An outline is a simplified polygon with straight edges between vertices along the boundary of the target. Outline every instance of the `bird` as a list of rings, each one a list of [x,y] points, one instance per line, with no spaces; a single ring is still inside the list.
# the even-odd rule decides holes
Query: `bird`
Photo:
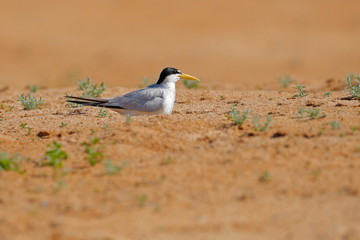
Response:
[[[190,75],[186,74],[175,68],[169,67],[165,67],[162,71],[157,82],[154,84],[144,88],[113,98],[90,98],[70,96],[66,96],[67,102],[89,106],[102,107],[107,108],[124,115],[134,116],[141,115],[171,114],[174,106],[176,92],[175,85],[178,80],[183,79],[198,81],[200,81],[199,79]]]

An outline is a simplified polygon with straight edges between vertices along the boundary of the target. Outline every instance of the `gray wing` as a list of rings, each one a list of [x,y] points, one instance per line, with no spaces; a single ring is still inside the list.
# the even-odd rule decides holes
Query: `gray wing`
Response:
[[[147,88],[137,90],[121,96],[109,99],[105,106],[111,108],[119,108],[123,109],[140,111],[145,112],[152,112],[161,110],[163,107],[163,103],[164,99],[163,92],[161,89],[152,88]]]

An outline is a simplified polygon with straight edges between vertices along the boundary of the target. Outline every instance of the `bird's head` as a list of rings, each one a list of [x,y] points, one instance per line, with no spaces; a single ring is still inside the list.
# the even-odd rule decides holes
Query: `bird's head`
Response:
[[[180,70],[174,68],[168,67],[166,68],[164,68],[161,73],[159,79],[156,84],[161,84],[164,82],[172,82],[176,83],[177,81],[181,79],[185,79],[197,81],[201,81],[198,78],[191,76],[181,72]]]

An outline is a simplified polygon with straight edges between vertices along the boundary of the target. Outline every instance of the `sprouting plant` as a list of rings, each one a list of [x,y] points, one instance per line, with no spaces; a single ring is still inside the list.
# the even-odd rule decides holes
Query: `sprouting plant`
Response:
[[[61,127],[66,127],[67,125],[68,124],[63,122],[58,126]]]
[[[220,99],[222,102],[225,98],[224,95],[220,95]]]
[[[230,107],[231,111],[230,111],[224,116],[233,121],[233,125],[237,125],[242,126],[245,122],[249,113],[249,112],[250,111],[246,110],[240,114],[239,113],[235,108],[237,106],[237,102]]]
[[[164,158],[166,159],[163,159],[160,165],[170,165],[172,162],[173,164],[173,162],[172,158],[168,157]]]
[[[281,86],[285,88],[288,87],[289,84],[293,82],[294,82],[294,80],[291,76],[287,75],[283,76],[285,77],[278,77],[277,79],[281,85]]]
[[[86,158],[90,164],[92,166],[93,166],[102,161],[104,157],[104,155],[102,151],[102,147],[101,146],[97,146],[100,140],[97,138],[93,138],[95,139],[90,139],[90,142],[83,142],[85,143],[81,144],[85,146],[85,153],[87,154]]]
[[[329,97],[331,95],[331,91],[328,91],[324,93],[324,97]]]
[[[258,121],[258,116],[254,116],[253,119],[253,123],[256,131],[262,131],[260,132],[266,131],[269,125],[272,120],[271,116],[269,115],[267,115],[266,118],[266,122],[261,126]]]
[[[262,182],[269,182],[272,178],[271,174],[267,171],[265,172],[260,176],[259,181]]]
[[[9,111],[13,111],[11,110],[15,107],[12,105],[8,105]]]
[[[27,131],[29,135],[30,133],[31,135],[32,129],[33,131],[33,128],[26,126],[29,124],[25,123],[20,123],[20,127]]]
[[[46,166],[51,166],[56,169],[57,168],[62,168],[63,166],[63,160],[65,160],[68,158],[68,154],[64,151],[61,148],[62,145],[59,143],[55,141],[53,141],[52,145],[48,145],[48,146],[50,149],[45,153],[46,161],[42,164]]]
[[[301,108],[298,111],[298,115],[297,113],[296,118],[308,118],[310,120],[316,119],[320,119],[326,117],[326,114],[322,113],[321,109],[319,108],[314,108],[316,109],[310,108],[305,108],[307,109]]]
[[[126,115],[125,118],[125,124],[129,125],[131,122],[131,116],[130,115]]]
[[[107,116],[108,112],[102,107],[101,108],[100,106],[99,111],[98,117],[103,118]]]
[[[25,171],[21,166],[21,163],[23,160],[24,159],[17,154],[15,154],[11,156],[7,153],[5,152],[0,152],[0,171],[13,171],[21,174],[26,172]]]
[[[113,165],[111,160],[110,159],[106,161],[105,160],[104,165],[105,169],[107,174],[110,175],[114,175],[119,174],[122,169],[127,165],[127,162],[125,161],[124,160],[120,166],[116,165]]]
[[[332,130],[335,130],[340,129],[341,125],[341,123],[335,120],[334,120],[330,122],[329,123],[330,127],[331,125]]]
[[[184,84],[186,88],[190,89],[194,88],[198,88],[199,86],[199,82],[186,79],[183,80],[183,84]]]
[[[300,97],[304,97],[308,95],[305,89],[306,87],[307,86],[303,86],[300,82],[300,84],[296,84],[296,87],[293,87],[298,90],[298,94],[297,94],[293,96],[297,98]]]
[[[18,96],[18,101],[20,101],[23,105],[25,110],[37,109],[41,108],[38,106],[40,105],[44,102],[43,101],[41,97],[40,98],[38,101],[35,96],[32,95],[26,96],[25,97],[23,93],[21,96]]]
[[[146,194],[142,194],[138,196],[137,201],[138,199],[138,204],[140,207],[144,207],[146,203],[147,199],[147,195]]]
[[[38,91],[39,87],[39,85],[29,85],[28,88],[31,93],[36,93]]]
[[[85,81],[83,80],[79,80],[78,87],[83,91],[82,96],[83,97],[98,97],[104,92],[106,88],[103,82],[99,86],[96,84],[92,84],[92,80],[89,78],[88,77]]]
[[[345,81],[347,86],[345,87],[345,91],[346,91],[353,97],[357,99],[360,99],[360,74],[350,74],[346,77]],[[355,80],[354,82],[353,84],[353,80]]]

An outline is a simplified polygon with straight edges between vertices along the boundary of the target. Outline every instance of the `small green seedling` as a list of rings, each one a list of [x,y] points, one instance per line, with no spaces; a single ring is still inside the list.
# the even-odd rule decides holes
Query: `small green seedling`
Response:
[[[287,75],[283,76],[285,77],[278,77],[277,79],[281,85],[281,86],[285,88],[288,87],[289,84],[293,82],[294,82],[294,80],[291,76]]]
[[[173,161],[170,157],[169,157],[165,157],[167,158],[163,159],[160,165],[169,165],[174,162]]]
[[[190,89],[194,88],[198,88],[199,86],[199,82],[186,79],[183,80],[183,84],[184,84],[186,88]]]
[[[265,172],[260,176],[259,181],[262,182],[268,182],[272,180],[272,178],[271,174],[267,171]]]
[[[100,106],[99,111],[98,117],[103,118],[107,117],[108,111],[106,111],[102,106],[101,108]]]
[[[329,123],[330,127],[331,125],[332,130],[336,130],[340,129],[341,125],[341,123],[335,120],[334,120],[330,122]]]
[[[85,142],[81,145],[84,145],[85,147],[85,153],[87,154],[86,159],[90,164],[92,166],[93,166],[102,161],[104,157],[104,155],[102,151],[102,147],[96,145],[98,144],[100,140],[97,138],[93,138],[95,139],[90,139],[90,141],[89,143]]]
[[[38,91],[39,87],[39,85],[29,85],[28,88],[31,93],[36,93]]]
[[[62,145],[59,143],[55,141],[53,141],[53,144],[48,146],[50,149],[45,153],[46,161],[42,164],[45,166],[52,166],[54,169],[63,167],[63,161],[67,159],[68,158],[68,154],[64,151],[61,148]]]
[[[38,109],[40,109],[40,105],[44,102],[43,101],[41,97],[40,98],[38,101],[35,96],[32,95],[26,96],[23,94],[20,96],[18,96],[18,101],[20,101],[23,105],[25,110]]]
[[[129,125],[131,122],[131,116],[130,115],[126,115],[125,118],[125,124]]]
[[[66,127],[67,125],[68,124],[63,122],[58,126],[61,127]]]
[[[23,161],[23,158],[16,154],[15,154],[11,156],[8,153],[4,152],[0,152],[0,171],[13,171],[22,174],[26,172],[21,166],[21,162]]]
[[[239,125],[240,127],[244,124],[247,119],[247,114],[248,116],[249,112],[250,111],[246,110],[240,114],[239,113],[235,108],[237,106],[237,102],[230,107],[231,111],[230,111],[226,114],[225,115],[226,118],[233,121],[233,125]]]
[[[33,128],[26,126],[29,124],[25,123],[20,123],[20,127],[27,131],[29,135],[30,135],[33,129]]]
[[[111,160],[108,160],[104,162],[104,166],[106,171],[106,174],[110,175],[114,175],[119,174],[122,169],[127,165],[127,162],[126,161],[122,162],[121,166],[115,165],[113,165]]]
[[[220,99],[221,101],[225,100],[225,99],[224,95],[220,95]]]
[[[350,74],[346,77],[345,81],[347,86],[345,87],[345,91],[347,91],[353,98],[360,99],[360,74]],[[354,82],[353,84],[353,80],[355,80]]]
[[[324,97],[329,97],[331,95],[331,91],[328,91],[324,93]]]
[[[89,78],[88,77],[85,81],[83,80],[79,80],[78,87],[83,91],[82,96],[83,97],[98,97],[104,92],[106,88],[103,82],[98,86],[97,84],[92,84],[92,80]]]
[[[310,108],[308,108],[304,109],[302,108],[298,110],[298,115],[297,113],[296,118],[302,118],[306,119],[306,118],[310,120],[316,119],[320,119],[326,117],[326,114],[322,113],[322,112],[320,108],[314,108],[316,109]]]
[[[294,95],[295,98],[304,97],[306,97],[308,95],[305,89],[306,87],[307,86],[303,86],[300,82],[300,84],[296,84],[296,87],[293,87],[298,90],[298,94]]]
[[[9,105],[8,104],[9,111],[13,111],[11,110],[16,106]]]
[[[261,126],[258,121],[258,116],[254,116],[253,119],[254,129],[257,131],[262,131],[260,132],[266,131],[269,126],[269,125],[272,120],[271,116],[269,115],[267,115],[266,118],[266,122]]]

